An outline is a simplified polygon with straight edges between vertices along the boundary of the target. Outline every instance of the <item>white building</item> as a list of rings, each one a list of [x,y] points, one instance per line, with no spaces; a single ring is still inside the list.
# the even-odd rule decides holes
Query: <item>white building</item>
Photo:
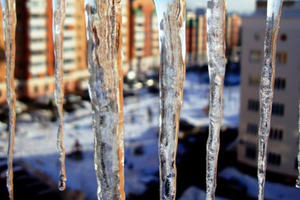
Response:
[[[300,61],[299,57],[300,45],[300,11],[294,12],[295,8],[300,8],[299,3],[294,3],[287,0],[284,5],[278,38],[275,87],[271,127],[268,150],[268,170],[279,174],[296,177],[297,173],[297,164],[296,159],[298,151],[298,106],[300,95]],[[242,33],[241,84],[241,103],[238,151],[238,161],[242,163],[253,167],[257,167],[257,162],[258,136],[257,138],[259,119],[259,90],[260,74],[263,62],[263,53],[266,18],[266,3],[258,2],[258,7],[256,15],[243,18]]]

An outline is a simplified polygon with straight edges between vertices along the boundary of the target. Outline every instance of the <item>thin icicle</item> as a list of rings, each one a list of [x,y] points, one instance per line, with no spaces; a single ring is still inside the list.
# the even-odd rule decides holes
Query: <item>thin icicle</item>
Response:
[[[300,188],[300,100],[299,102],[299,108],[298,112],[299,110],[298,121],[298,134],[299,134],[298,138],[299,136],[298,140],[299,150],[297,158],[298,158],[298,170],[299,174],[296,182],[296,187],[299,188]]]
[[[225,0],[207,0],[207,49],[209,70],[210,86],[210,95],[209,124],[209,133],[207,143],[207,159],[206,163],[207,167],[206,178],[206,200],[214,200],[215,198],[217,172],[218,158],[220,142],[220,131],[222,123],[223,107],[223,95],[224,81],[226,60],[225,53],[225,8],[226,10]]]
[[[13,154],[14,150],[15,130],[16,116],[15,105],[16,101],[15,88],[14,78],[15,64],[15,55],[16,51],[15,46],[16,17],[15,0],[2,0],[1,2],[3,18],[3,24],[5,44],[6,64],[6,79],[7,97],[7,101],[9,108],[9,136],[8,155],[8,159],[7,182],[7,186],[9,194],[10,199],[12,200],[14,199],[13,184]]]
[[[87,19],[88,23],[87,29],[88,45],[88,64],[90,73],[89,90],[93,112],[93,128],[95,136],[95,152],[94,156],[95,162],[95,167],[98,184],[98,190],[97,195],[99,200],[125,200],[124,183],[124,154],[123,131],[123,96],[122,92],[123,84],[121,64],[121,23],[120,0],[86,0],[85,2]]]
[[[267,11],[266,25],[266,29],[264,47],[264,64],[262,68],[259,94],[260,98],[260,118],[258,134],[258,169],[257,173],[258,177],[258,185],[259,189],[258,200],[264,200],[264,190],[266,169],[267,149],[268,141],[269,137],[273,98],[274,90],[275,67],[276,55],[276,46],[277,40],[280,21],[281,11],[283,0],[268,0]]]
[[[60,171],[59,184],[59,190],[61,191],[65,190],[66,186],[66,181],[65,158],[65,149],[63,139],[64,139],[63,134],[63,101],[64,97],[63,66],[64,61],[63,58],[63,35],[65,16],[65,0],[53,0],[53,25],[54,29],[53,36],[54,44],[55,66],[55,99],[57,107],[58,113],[59,126],[57,134],[57,148],[59,152],[59,159],[61,167]]]
[[[176,168],[176,157],[178,137],[179,123],[182,103],[185,74],[185,22],[186,0],[154,0],[158,18],[160,41],[161,67],[160,70],[160,119],[159,142],[160,174],[160,200],[175,200],[176,196],[176,179],[177,175]]]

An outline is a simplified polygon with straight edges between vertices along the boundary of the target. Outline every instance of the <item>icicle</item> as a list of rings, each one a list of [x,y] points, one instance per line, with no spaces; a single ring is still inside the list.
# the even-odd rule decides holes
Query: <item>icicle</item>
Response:
[[[260,97],[260,118],[258,136],[258,172],[257,170],[259,191],[258,198],[260,200],[264,200],[264,191],[266,168],[267,148],[270,129],[270,125],[272,110],[272,105],[274,89],[275,66],[276,54],[276,45],[279,27],[281,12],[282,4],[283,0],[268,0],[267,11],[266,26],[266,30],[264,48],[264,64],[262,68],[261,77],[260,89],[259,93]]]
[[[218,158],[220,142],[219,140],[220,130],[222,124],[223,106],[223,93],[225,70],[226,61],[225,52],[225,11],[226,7],[225,4],[225,0],[207,0],[207,49],[209,68],[210,87],[210,91],[209,128],[209,133],[207,143],[207,159],[206,188],[206,200],[214,200],[215,198],[217,171]]]
[[[15,105],[16,101],[15,88],[14,78],[15,64],[15,55],[16,51],[15,46],[16,17],[16,13],[15,2],[14,0],[2,0],[1,2],[3,17],[3,24],[5,44],[6,64],[6,77],[7,97],[7,101],[9,108],[9,136],[8,155],[8,159],[7,182],[7,186],[9,194],[10,199],[12,200],[14,199],[13,184],[13,154],[14,150],[15,130],[16,116]]]
[[[159,142],[160,174],[160,199],[165,200],[174,200],[176,196],[176,158],[178,135],[180,114],[182,103],[185,74],[185,18],[186,0],[154,0],[158,18],[160,42],[161,65],[160,72],[160,119]]]
[[[298,123],[298,129],[299,139],[298,137],[299,141],[298,139],[299,150],[297,158],[298,158],[298,170],[299,174],[296,182],[296,187],[299,188],[300,188],[300,100],[299,102],[299,108]]]
[[[60,173],[59,184],[59,190],[61,191],[65,190],[66,184],[65,185],[66,180],[65,159],[65,149],[63,139],[63,101],[64,97],[63,66],[64,61],[63,58],[63,35],[65,15],[65,0],[53,0],[53,25],[54,29],[53,36],[54,44],[55,66],[55,99],[57,107],[58,113],[59,126],[57,136],[57,148],[59,152],[59,159],[61,167]]]
[[[16,13],[15,2],[14,0],[2,0],[1,2],[3,17],[3,24],[5,44],[6,64],[6,77],[7,97],[7,101],[9,108],[9,136],[8,155],[8,159],[7,182],[7,186],[9,194],[10,199],[12,200],[14,199],[13,184],[13,154],[14,150],[15,130],[16,116],[15,105],[16,101],[15,88],[14,78],[15,64],[15,55],[16,51],[15,46],[16,17]]]
[[[94,156],[95,162],[95,167],[98,184],[98,200],[121,200],[125,199],[124,184],[124,159],[123,128],[123,96],[122,92],[123,84],[121,65],[121,23],[120,0],[86,0],[85,2],[87,19],[88,23],[87,29],[88,47],[88,64],[90,73],[89,90],[93,112],[93,127],[95,135],[95,152]]]

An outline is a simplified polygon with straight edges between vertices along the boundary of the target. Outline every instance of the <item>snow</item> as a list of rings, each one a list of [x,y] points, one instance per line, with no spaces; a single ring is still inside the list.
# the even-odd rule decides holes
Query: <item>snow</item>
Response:
[[[124,103],[125,125],[124,129],[125,135],[125,187],[126,193],[141,194],[147,189],[147,184],[153,180],[157,181],[158,168],[159,164],[158,157],[158,145],[159,97],[142,90],[138,96],[124,99]],[[33,167],[42,171],[57,182],[60,168],[56,148],[56,139],[57,123],[47,121],[41,116],[48,116],[48,111],[44,110],[39,112],[39,117],[33,117],[34,113],[26,113],[18,115],[16,140],[15,157],[20,158],[25,162]],[[64,118],[64,132],[66,151],[67,154],[71,152],[76,139],[79,140],[83,150],[83,160],[79,161],[72,160],[68,157],[66,160],[67,188],[84,190],[89,200],[96,200],[96,191],[97,185],[93,161],[93,141],[91,105],[88,101],[83,101],[77,110],[71,113],[65,113]],[[182,118],[195,125],[208,126],[208,121],[207,116],[204,111],[208,104],[208,85],[202,82],[203,77],[188,72],[185,85],[185,89]],[[230,88],[225,88],[224,97],[224,121],[223,125],[229,125],[233,127],[238,127],[239,87],[232,87]],[[7,142],[7,138],[0,138],[0,156],[6,156]],[[148,114],[150,108],[153,116],[152,122]],[[179,153],[185,150],[179,145]],[[1,131],[6,128],[1,122]],[[138,149],[143,153],[136,153]]]
[[[273,182],[266,181],[265,186],[265,199],[279,200],[298,200],[300,195],[300,190],[295,187],[291,187],[276,183],[271,183]],[[234,168],[226,168],[219,173],[219,176],[228,180],[233,179],[237,180],[240,184],[246,186],[248,195],[254,198],[257,198],[258,190],[258,186],[257,179],[253,177],[244,174]]]
[[[146,190],[148,181],[157,180],[158,166],[157,138],[158,136],[158,116],[159,102],[158,96],[152,95],[143,90],[138,97],[134,97],[126,98],[124,102],[125,124],[125,186],[126,193],[141,194]],[[17,125],[15,156],[35,168],[41,170],[56,182],[59,172],[59,165],[56,147],[56,134],[57,124],[47,121],[41,116],[48,116],[48,111],[43,110],[38,112],[39,118],[32,117],[33,114],[24,113],[18,116]],[[93,161],[93,134],[91,126],[92,120],[90,103],[86,101],[82,101],[79,109],[74,112],[65,114],[65,128],[64,126],[66,151],[69,154],[75,141],[78,138],[83,149],[83,160],[79,161],[73,160],[66,158],[67,188],[84,190],[89,200],[96,200],[96,189],[97,185]],[[192,73],[188,73],[185,88],[184,100],[182,118],[195,125],[208,125],[208,120],[204,110],[208,103],[208,85],[202,82],[203,77]],[[225,87],[224,96],[224,120],[223,125],[229,125],[233,127],[238,127],[239,87]],[[293,187],[290,187],[275,183],[267,182],[265,190],[265,199],[297,200],[300,195],[300,191]],[[254,198],[257,196],[257,179],[241,173],[236,168],[227,168],[218,174],[225,179],[237,179],[242,184],[247,186],[248,194]],[[200,200],[204,199],[205,192],[195,187],[191,187],[186,190],[179,200]],[[7,138],[0,136],[0,156],[6,156],[7,148]],[[6,125],[0,121],[0,131],[4,137],[6,130]],[[149,118],[147,112],[148,108],[151,108],[153,115],[153,121]],[[179,143],[178,149],[178,153],[184,152]],[[143,153],[137,154],[137,149],[142,149]]]
[[[209,86],[206,84],[200,84],[203,80],[203,76],[197,76],[197,74],[188,73],[187,78],[185,83],[184,98],[183,108],[181,118],[182,119],[195,126],[208,126],[209,122],[208,116],[208,112],[205,111],[205,108],[208,108],[209,100]],[[240,99],[239,86],[233,86],[229,87],[224,87],[224,95],[223,99],[224,103],[224,109],[223,120],[222,125],[232,128],[237,128],[239,124],[239,111]]]
[[[179,199],[180,200],[205,200],[206,196],[206,192],[202,190],[199,188],[193,186],[189,188],[188,188]],[[216,200],[227,200],[224,198],[216,197]]]

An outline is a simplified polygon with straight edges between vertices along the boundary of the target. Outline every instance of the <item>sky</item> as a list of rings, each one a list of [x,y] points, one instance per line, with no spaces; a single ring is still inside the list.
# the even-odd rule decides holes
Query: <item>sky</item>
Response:
[[[227,12],[233,12],[241,14],[250,14],[255,11],[255,0],[226,0],[227,4]],[[207,2],[207,0],[187,0],[187,6],[188,8],[205,7]]]

